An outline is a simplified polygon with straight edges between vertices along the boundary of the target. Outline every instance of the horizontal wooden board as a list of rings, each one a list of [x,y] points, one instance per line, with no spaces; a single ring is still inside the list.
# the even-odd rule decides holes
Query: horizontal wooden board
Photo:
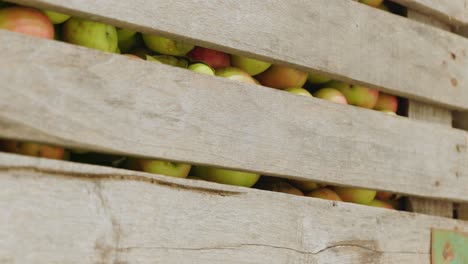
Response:
[[[460,36],[347,0],[323,0],[291,2],[279,0],[257,1],[244,0],[238,1],[173,1],[169,4],[165,1],[145,0],[123,1],[101,0],[14,0],[14,2],[52,9],[76,15],[89,17],[119,26],[144,32],[161,34],[178,39],[182,39],[220,50],[293,66],[306,71],[316,71],[341,80],[366,85],[399,95],[452,108],[468,109],[468,39]]]
[[[461,26],[468,25],[468,5],[466,0],[392,0],[392,1],[400,4],[424,14],[429,15],[429,16],[440,20],[448,24],[456,26]]]
[[[0,137],[33,140],[105,152],[151,157],[253,171],[269,175],[316,180],[323,182],[391,191],[408,194],[468,202],[468,173],[467,132],[438,125],[391,116],[375,111],[331,103],[320,99],[304,97],[260,86],[241,83],[155,63],[131,59],[124,56],[104,53],[58,42],[38,39],[4,31],[0,35],[1,58],[0,63],[0,83],[4,84],[0,96]]]
[[[375,264],[408,263],[429,264],[431,228],[468,230],[467,222],[344,203],[243,188],[226,186],[199,181],[179,179],[115,169],[56,161],[0,154],[0,237],[0,262],[5,263],[212,263],[320,263]]]

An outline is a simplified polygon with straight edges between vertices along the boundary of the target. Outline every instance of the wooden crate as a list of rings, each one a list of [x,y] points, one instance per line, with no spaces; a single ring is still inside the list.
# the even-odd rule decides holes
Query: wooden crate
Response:
[[[118,169],[0,153],[0,208],[0,263],[405,263],[430,263],[431,229],[436,228],[468,231],[468,135],[466,131],[468,104],[468,39],[449,31],[468,25],[468,12],[464,0],[395,0],[408,8],[408,17],[400,17],[348,0],[280,1],[201,1],[21,0],[13,2],[72,14],[147,33],[156,33],[176,39],[189,40],[204,46],[318,73],[355,84],[361,84],[408,98],[408,117],[394,117],[377,112],[294,95],[272,89],[236,82],[58,42],[38,39],[0,30],[0,84],[0,137],[36,141],[109,153],[157,158],[257,172],[268,175],[395,192],[410,196],[407,204],[415,212],[403,212],[185,179],[179,179]],[[451,219],[454,202],[460,219]]]

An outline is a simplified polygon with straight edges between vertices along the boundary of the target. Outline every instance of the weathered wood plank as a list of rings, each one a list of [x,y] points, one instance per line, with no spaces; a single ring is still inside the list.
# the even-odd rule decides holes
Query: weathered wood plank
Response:
[[[394,2],[398,3],[411,9],[442,21],[450,25],[459,26],[468,25],[468,5],[466,0],[391,0]]]
[[[130,59],[124,56],[104,53],[58,42],[36,39],[4,31],[0,35],[0,47],[3,53],[0,63],[0,83],[4,83],[0,97],[0,137],[34,140],[98,151],[158,158],[260,172],[267,175],[316,180],[323,182],[368,188],[422,196],[462,201],[468,201],[468,194],[463,187],[468,185],[467,133],[463,131],[350,106],[339,105],[314,98],[303,97],[276,90],[195,73],[185,70],[149,62]]]
[[[452,125],[452,114],[449,110],[410,100],[408,106],[408,118],[413,119],[437,123],[451,127]],[[415,197],[409,197],[407,201],[408,202],[407,206],[411,211],[425,214],[441,216],[451,218],[453,218],[453,203],[448,201],[444,201]],[[438,27],[442,29],[448,30],[449,27],[427,16],[421,14],[412,10],[408,10],[408,18],[417,21]]]
[[[45,160],[0,153],[0,237],[0,260],[4,263],[245,263],[345,263],[353,264],[410,263],[430,264],[430,228],[468,230],[467,222],[376,208],[236,187],[226,186],[200,181],[181,179],[115,169],[50,160]]]
[[[463,37],[384,12],[379,11],[349,0],[339,0],[335,1],[323,0],[290,2],[279,0],[257,1],[244,0],[232,2],[228,1],[172,1],[168,5],[166,1],[142,0],[127,1],[61,0],[14,0],[13,2],[38,6],[65,12],[75,15],[87,16],[122,27],[152,33],[160,33],[174,38],[195,41],[201,45],[226,51],[293,66],[308,71],[314,70],[340,80],[366,85],[405,97],[461,109],[468,109],[468,39]]]

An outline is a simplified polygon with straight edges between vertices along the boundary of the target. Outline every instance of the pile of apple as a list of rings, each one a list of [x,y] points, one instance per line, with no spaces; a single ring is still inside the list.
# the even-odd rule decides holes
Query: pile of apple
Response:
[[[213,75],[256,85],[261,85],[305,96],[320,98],[341,104],[348,104],[364,108],[373,109],[395,115],[398,108],[398,101],[396,97],[367,87],[340,82],[314,73],[309,73],[285,66],[270,63],[193,45],[183,41],[178,41],[155,35],[143,34],[101,23],[54,12],[0,2],[0,29],[4,29],[43,38],[58,40],[107,52],[120,53],[135,58],[179,67],[205,74]],[[195,166],[167,161],[136,158],[114,157],[108,156],[102,159],[102,164],[176,177],[200,179],[219,183],[249,187],[254,186],[260,178],[260,174],[203,166]],[[292,185],[281,179],[280,189],[274,184],[267,185],[271,190],[284,191],[283,186],[297,194],[306,192],[307,196],[371,205],[382,205],[383,201],[375,200],[376,197],[383,199],[376,191],[341,187],[328,187],[311,182],[292,182]],[[63,148],[28,142],[5,140],[1,142],[2,149],[9,152],[48,158],[79,160],[84,157],[87,163],[98,163],[89,158],[90,152],[75,150],[68,151]],[[383,1],[361,0],[361,2],[380,7]],[[106,155],[97,154],[99,160]]]

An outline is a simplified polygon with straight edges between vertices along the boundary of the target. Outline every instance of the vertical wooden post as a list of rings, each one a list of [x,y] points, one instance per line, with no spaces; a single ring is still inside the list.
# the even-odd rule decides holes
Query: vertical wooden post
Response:
[[[408,107],[408,118],[431,122],[443,124],[448,126],[452,126],[452,115],[450,111],[442,108],[411,100],[410,99]],[[414,197],[410,197],[407,202],[407,208],[411,211],[425,214],[434,215],[452,218],[453,216],[453,203],[445,201]],[[435,26],[443,29],[450,30],[450,27],[438,21],[434,20],[429,17],[408,9],[408,18],[417,21]]]

